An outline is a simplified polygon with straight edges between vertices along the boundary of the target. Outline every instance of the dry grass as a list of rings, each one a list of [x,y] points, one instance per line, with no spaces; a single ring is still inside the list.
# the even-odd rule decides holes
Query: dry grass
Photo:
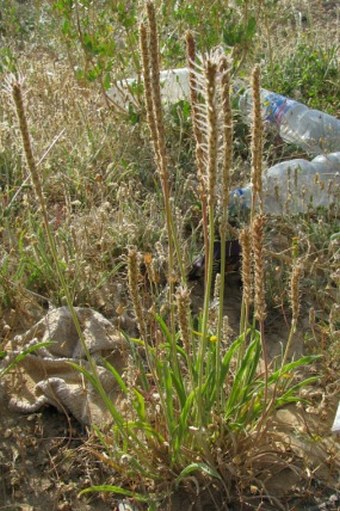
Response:
[[[179,269],[182,263],[182,280],[196,252],[213,237],[217,224],[205,208],[212,208],[221,198],[216,192],[219,136],[215,98],[217,66],[214,62],[206,63],[208,86],[208,176],[201,176],[205,171],[200,147],[203,137],[193,114],[195,146],[179,105],[176,112],[167,111],[162,120],[159,94],[155,77],[159,65],[153,14],[149,3],[149,32],[142,28],[144,71],[153,63],[153,85],[145,83],[147,93],[146,112],[140,111],[137,123],[109,109],[95,86],[76,81],[65,61],[52,58],[50,53],[23,51],[18,65],[25,78],[24,88],[34,165],[43,184],[43,199],[58,254],[74,304],[92,306],[130,332],[135,334],[134,312],[142,338],[157,346],[159,358],[164,352],[160,330],[152,321],[144,324],[156,307],[165,313],[169,311],[168,284],[183,345],[189,357],[193,356],[193,334],[190,319],[190,291],[184,284],[174,295],[174,284],[181,279]],[[289,218],[271,219],[255,216],[253,228],[255,315],[266,326],[269,349],[275,341],[275,322],[279,313],[299,333],[298,318],[303,321],[304,349],[323,354],[320,380],[327,396],[336,392],[338,375],[339,312],[334,302],[339,301],[339,238],[331,238],[340,228],[337,211],[327,211],[298,217],[293,224]],[[17,319],[26,310],[28,324],[34,315],[41,315],[47,303],[57,305],[65,302],[64,290],[56,280],[51,257],[40,222],[39,209],[27,171],[11,98],[6,91],[0,90],[0,202],[2,206],[0,232],[2,332],[5,340],[22,327]],[[211,453],[223,483],[206,476],[189,477],[183,484],[189,499],[199,508],[200,499],[215,503],[218,509],[247,500],[244,508],[285,509],[283,503],[291,488],[282,497],[274,493],[274,481],[290,467],[300,481],[300,489],[305,498],[312,495],[315,478],[308,476],[301,452],[273,429],[254,431],[236,441],[233,434],[228,438],[219,416],[213,416],[212,430],[217,439]],[[71,456],[85,460],[81,473],[87,471],[88,484],[99,484],[104,476],[108,482],[127,484],[130,477],[113,475],[115,467],[95,438],[90,438],[81,455],[73,450]],[[168,497],[174,490],[171,470],[178,475],[178,467],[169,468],[167,449],[154,450],[155,462],[159,469],[158,487],[148,479],[134,480],[138,489]],[[252,299],[250,231],[242,229],[244,300],[243,333],[250,321]],[[229,181],[238,182],[241,173],[249,173],[249,164],[243,161],[237,138],[234,149],[236,164],[230,169],[231,149],[229,141],[225,146],[227,163],[224,197],[228,196]],[[262,126],[254,123],[252,158],[254,184],[261,200]],[[258,11],[264,19],[258,46],[269,36],[271,62],[264,74],[276,60],[276,33],[264,11]],[[221,300],[218,334],[226,345],[231,342]],[[208,332],[213,312],[207,308],[201,353],[214,341]],[[153,389],[146,401],[155,411],[152,419],[164,428]],[[181,257],[178,266],[171,260],[176,252],[171,240],[174,232],[179,236],[174,242],[181,246]],[[53,454],[50,465],[60,479],[57,463],[65,463]],[[188,54],[192,60],[195,53],[188,35]],[[94,455],[100,460],[96,467],[87,465]],[[293,2],[284,2],[286,12],[293,12]],[[335,470],[329,447],[329,460],[322,462]],[[153,150],[149,143],[146,119],[151,130]],[[280,148],[270,148],[273,158],[279,157]],[[111,448],[112,436],[106,431],[103,436]],[[303,260],[303,279],[295,262]],[[142,307],[141,300],[147,294],[147,301],[148,313]],[[275,6],[275,23],[279,25],[280,14]],[[305,319],[311,306],[310,325]],[[254,58],[247,52],[245,62]],[[158,176],[154,170],[154,160],[159,171]],[[139,252],[144,265],[139,267]],[[205,185],[209,204],[205,203]],[[128,277],[130,297],[125,283]],[[235,125],[236,137],[241,126]]]

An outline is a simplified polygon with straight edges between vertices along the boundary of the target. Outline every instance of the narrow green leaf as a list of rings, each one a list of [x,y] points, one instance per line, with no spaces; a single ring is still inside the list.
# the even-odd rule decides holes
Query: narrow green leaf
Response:
[[[285,405],[285,400],[291,399],[293,396],[296,400],[300,401],[304,401],[304,399],[303,399],[297,395],[296,396],[297,391],[314,383],[320,379],[316,376],[312,376],[290,387],[286,392],[282,394],[278,397],[277,401],[280,401],[280,405],[281,407],[284,403]]]
[[[48,341],[46,342],[41,342],[28,347],[21,352],[17,355],[15,357],[9,364],[0,371],[0,378],[2,377],[10,371],[17,365],[22,361],[23,361],[28,354],[32,354],[42,348],[44,348],[49,346],[54,343],[52,341]],[[2,356],[6,356],[6,352],[1,352],[5,355]]]
[[[196,396],[196,390],[192,390],[187,398],[184,406],[181,412],[178,423],[178,427],[176,431],[176,437],[174,447],[175,452],[178,452],[181,446],[186,433],[188,432],[188,419],[193,409],[193,402]]]
[[[87,369],[79,364],[72,362],[68,362],[69,365],[84,375],[89,382],[93,385],[95,389],[99,392],[98,386],[98,382],[95,376],[90,373]]]
[[[213,468],[205,463],[192,463],[183,469],[179,475],[176,479],[176,485],[178,485],[180,481],[184,479],[186,477],[195,472],[202,472],[212,477],[221,481],[222,481],[222,479],[219,473]]]
[[[177,377],[173,371],[171,373],[173,386],[175,387],[179,400],[180,400],[181,408],[185,405],[186,399],[186,392],[184,383],[182,379],[181,378],[181,372]]]
[[[166,413],[169,427],[172,432],[175,426],[174,419],[174,413],[173,402],[174,394],[172,384],[172,378],[171,373],[166,363],[163,366],[163,379],[165,390]]]
[[[69,365],[77,370],[83,374],[86,378],[93,386],[98,393],[99,396],[101,397],[112,417],[119,426],[121,431],[125,430],[124,429],[124,418],[104,391],[104,394],[101,390],[100,385],[96,376],[92,374],[84,367],[72,362],[68,362]]]
[[[257,368],[258,360],[258,352],[259,336],[256,336],[254,340],[250,344],[247,349],[244,357],[235,375],[232,386],[231,391],[226,403],[228,410],[227,414],[229,414],[234,407],[240,406],[243,402],[243,398],[248,387],[249,386],[250,376],[255,374]]]
[[[156,430],[149,422],[145,421],[131,421],[127,423],[127,427],[133,430],[139,430],[144,432],[150,436],[151,436],[158,439],[157,440],[161,443],[165,441],[164,437],[158,432]]]
[[[244,338],[243,335],[237,338],[232,344],[225,355],[224,356],[221,363],[221,368],[219,385],[222,386],[229,370],[231,360],[236,350],[239,349],[240,345],[244,342]]]
[[[251,16],[248,21],[245,32],[245,40],[249,42],[249,40],[250,42],[256,33],[256,18],[253,16]]]
[[[170,345],[172,342],[172,337],[171,333],[168,328],[165,322],[161,316],[157,314],[156,313],[155,318],[159,325],[164,336],[169,343]]]
[[[283,371],[287,372],[291,371],[296,368],[301,366],[308,365],[317,360],[320,360],[322,357],[322,355],[307,355],[309,356],[304,356],[299,359],[298,359],[287,364],[283,367]]]
[[[118,372],[107,360],[103,359],[101,359],[103,363],[105,368],[109,370],[114,377],[123,393],[128,394],[128,389],[124,381],[121,376]]]
[[[138,390],[134,388],[132,393],[134,393],[136,398],[133,403],[135,409],[137,413],[139,418],[143,421],[145,421],[146,417],[145,410],[145,400],[143,396]]]
[[[284,375],[293,372],[296,368],[311,364],[313,362],[320,359],[323,355],[310,355],[308,356],[304,356],[297,360],[288,363],[282,368],[280,368],[274,372],[273,372],[268,381],[268,383],[276,382],[276,381]]]
[[[148,503],[149,499],[150,498],[143,495],[123,488],[118,486],[110,485],[99,485],[97,486],[92,486],[81,491],[78,495],[80,496],[88,493],[99,492],[108,492],[123,495],[134,499],[138,502]]]

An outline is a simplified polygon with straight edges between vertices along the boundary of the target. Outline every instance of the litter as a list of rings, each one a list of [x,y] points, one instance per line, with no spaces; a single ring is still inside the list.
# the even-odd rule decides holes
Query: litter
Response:
[[[309,108],[303,104],[265,89],[261,89],[262,114],[265,121],[276,126],[283,140],[300,146],[309,153],[319,155],[311,161],[303,159],[297,159],[280,163],[268,169],[264,174],[264,207],[267,212],[278,214],[285,212],[293,213],[304,212],[311,207],[327,206],[337,202],[339,196],[340,152],[335,152],[340,150],[340,120],[330,115]],[[162,99],[166,102],[173,103],[190,97],[189,72],[187,68],[163,70],[160,74]],[[130,102],[134,102],[133,88],[139,83],[137,79],[130,78],[119,82],[106,93],[119,108],[125,109]],[[235,212],[235,207],[250,208],[252,192],[250,184],[232,191],[230,195],[231,212]],[[241,82],[236,82],[233,93],[240,95],[239,103],[240,109],[249,120],[251,114],[252,104],[251,90],[240,93],[245,84]]]
[[[75,363],[89,370],[90,368],[74,325],[72,317],[67,307],[61,307],[50,312],[27,332],[18,336],[11,342],[14,355],[29,344],[40,342],[52,341],[51,345],[26,356],[20,363],[2,382],[9,397],[9,408],[22,413],[33,413],[47,405],[52,405],[62,412],[70,413],[84,425],[109,423],[112,418],[94,387],[70,363]],[[119,373],[125,368],[125,338],[110,322],[99,313],[91,309],[83,308],[75,308],[87,346],[97,365],[98,376],[109,398],[115,403],[123,398],[118,385],[111,373],[102,365],[102,359],[107,359]]]
[[[315,157],[311,162],[304,159],[295,159],[279,163],[263,172],[263,196],[265,212],[274,214],[307,212],[309,208],[325,207],[339,203],[340,187],[340,152]],[[233,216],[241,210],[250,208],[252,200],[252,184],[234,189],[230,194],[230,211]]]
[[[340,434],[340,403],[339,401],[335,418],[331,429],[332,433],[336,434]]]
[[[287,142],[295,144],[303,149],[309,154],[317,155],[334,152],[340,150],[340,120],[333,116],[325,113],[318,110],[312,109],[301,103],[265,89],[261,89],[261,104],[262,114],[264,121],[276,127],[282,139]],[[252,104],[252,92],[248,88],[241,96],[239,102],[240,110],[249,119],[251,118]]]
[[[188,99],[190,94],[188,74],[188,70],[185,68],[175,69],[165,70],[160,72],[161,89],[161,93],[163,100],[169,103],[175,103],[181,100]],[[126,109],[130,103],[134,104],[136,103],[133,91],[136,90],[141,82],[139,78],[130,78],[116,82],[114,86],[107,90],[107,97],[117,106],[122,109]]]
[[[295,100],[265,89],[261,89],[261,103],[263,119],[268,123],[276,127],[284,141],[298,145],[309,154],[316,155],[334,152],[340,150],[340,120],[333,116],[311,108]],[[181,100],[190,98],[189,74],[188,68],[180,68],[160,71],[161,91],[163,100],[168,103],[175,103]],[[129,78],[118,82],[106,92],[110,100],[121,109],[126,109],[130,103],[135,103],[133,91],[141,81],[135,78]],[[247,118],[251,119],[252,103],[252,96],[251,89],[247,88],[241,95],[239,91],[245,88],[243,82],[237,81],[234,86],[233,95],[240,95],[239,102],[240,109]]]

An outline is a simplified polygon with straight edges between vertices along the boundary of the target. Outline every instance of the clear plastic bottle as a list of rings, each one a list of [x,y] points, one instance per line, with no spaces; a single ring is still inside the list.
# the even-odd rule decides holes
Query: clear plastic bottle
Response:
[[[340,150],[340,120],[335,117],[317,110],[311,109],[299,102],[265,89],[261,89],[261,98],[263,119],[267,122],[276,126],[283,140],[297,145],[304,149],[307,153],[315,155],[328,153]],[[187,68],[162,70],[160,75],[162,99],[170,104],[190,97],[189,72]],[[107,91],[107,97],[120,109],[126,109],[130,103],[135,104],[134,91],[138,90],[140,80],[133,78],[129,78],[118,82]],[[250,117],[252,109],[252,91],[248,89],[240,96],[239,105],[244,115]],[[244,87],[244,83],[239,80],[233,84],[233,94],[237,96]]]
[[[187,68],[180,68],[161,71],[160,74],[161,96],[164,101],[171,104],[190,97],[189,76]],[[126,109],[130,103],[135,104],[134,91],[138,90],[138,83],[141,83],[135,78],[129,78],[118,82],[114,86],[107,90],[107,96],[115,105],[122,109]]]
[[[340,120],[335,117],[317,110],[311,109],[301,103],[265,89],[261,89],[261,102],[263,119],[269,123],[277,126],[280,135],[284,141],[296,144],[308,153],[315,155],[329,153],[340,149]],[[247,89],[240,98],[239,103],[240,108],[244,115],[251,116],[252,102],[251,90]]]
[[[265,171],[263,177],[263,190],[264,212],[276,214],[288,213],[293,214],[306,211],[310,208],[316,208],[320,206],[327,207],[334,203],[340,203],[340,151],[326,155],[319,155],[311,161],[303,159],[296,159],[279,163]],[[252,185],[248,184],[244,187],[233,190],[230,194],[230,214],[236,214],[243,209],[250,209],[252,200]]]

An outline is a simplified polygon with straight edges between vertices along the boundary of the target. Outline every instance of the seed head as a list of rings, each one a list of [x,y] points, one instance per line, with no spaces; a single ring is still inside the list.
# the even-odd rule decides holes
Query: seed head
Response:
[[[252,300],[252,276],[251,245],[251,232],[249,227],[245,227],[240,233],[239,238],[242,250],[242,266],[241,271],[243,287],[243,298],[244,303],[249,305]]]
[[[297,262],[293,266],[292,270],[290,284],[290,298],[292,313],[292,322],[296,324],[299,315],[300,305],[300,290],[299,286],[302,273],[302,267],[301,263]]]
[[[261,112],[260,80],[260,67],[256,65],[252,74],[252,93],[253,105],[252,128],[252,141],[251,145],[252,161],[252,181],[254,201],[253,206],[254,208],[256,197],[258,197],[260,201],[260,207],[262,212],[262,168],[263,146],[263,124]]]
[[[254,261],[254,275],[255,297],[255,317],[261,322],[265,320],[266,316],[265,286],[264,254],[263,252],[264,238],[264,229],[265,219],[264,215],[256,215],[253,221],[252,230],[253,251]]]

